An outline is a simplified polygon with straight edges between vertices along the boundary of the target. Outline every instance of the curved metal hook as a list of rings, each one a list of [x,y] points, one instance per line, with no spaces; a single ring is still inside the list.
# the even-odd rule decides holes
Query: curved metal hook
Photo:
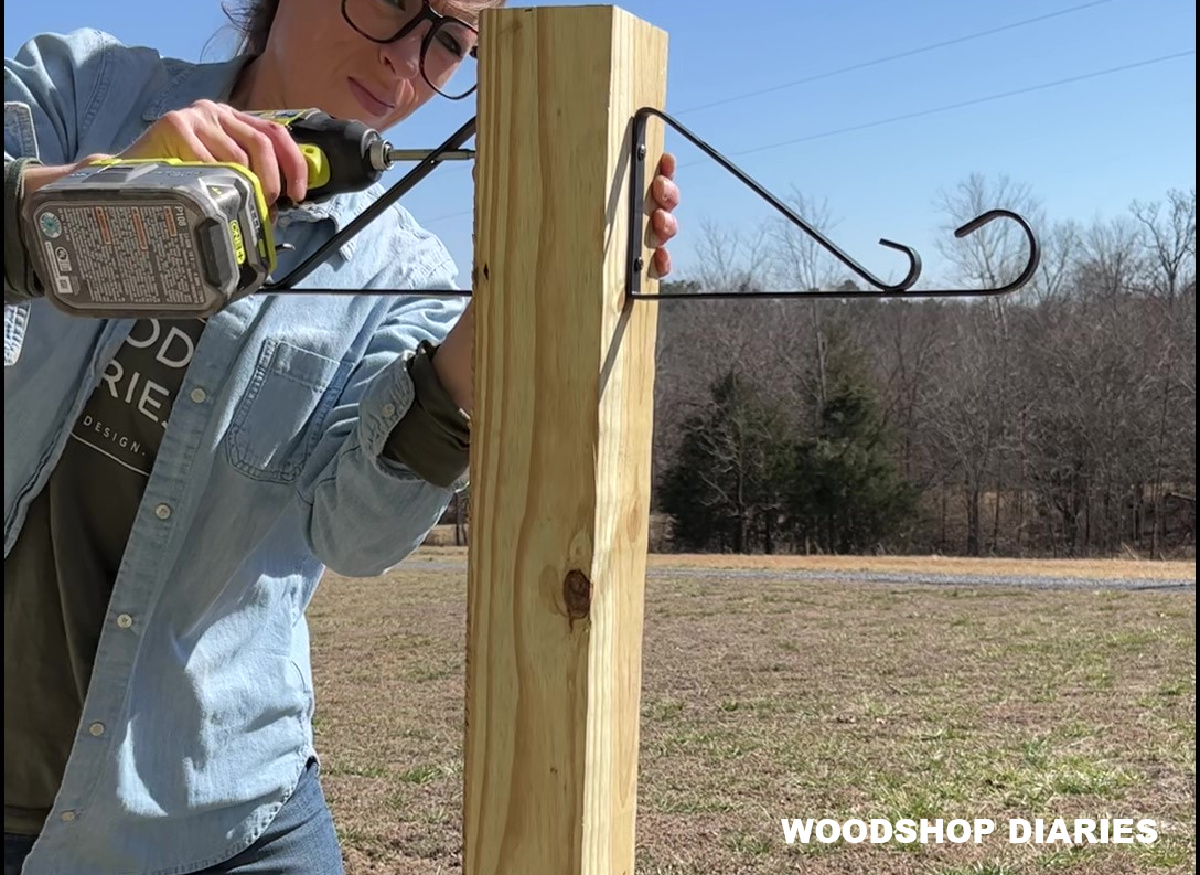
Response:
[[[1040,264],[1040,246],[1035,233],[1027,220],[1015,212],[1005,209],[994,209],[986,212],[955,229],[954,236],[961,239],[976,232],[986,225],[998,219],[1006,218],[1016,222],[1025,235],[1029,246],[1029,253],[1026,264],[1018,276],[1006,285],[997,288],[973,290],[970,294],[977,296],[998,296],[1017,290],[1025,285],[1032,279]],[[967,293],[950,290],[935,290],[925,294],[942,296],[951,295],[961,295]]]
[[[905,277],[899,283],[889,284],[860,264],[801,217],[797,213],[732,162],[664,111],[647,106],[635,112],[633,134],[639,160],[644,158],[645,119],[654,115],[669,125],[774,207],[864,281],[876,288],[890,292],[897,292],[909,289],[920,276],[922,268],[920,256],[912,247],[886,239],[880,239],[880,245],[903,253],[909,261]],[[638,179],[635,190],[640,192],[642,179]]]
[[[1024,218],[1010,210],[994,209],[982,214],[955,230],[955,236],[962,239],[998,218],[1009,218],[1020,225],[1029,243],[1029,259],[1016,279],[999,288],[963,290],[957,289],[911,290],[921,274],[922,264],[919,253],[911,247],[885,238],[879,240],[879,245],[902,252],[908,259],[909,265],[905,278],[897,283],[886,283],[846,253],[750,176],[663,110],[647,106],[638,110],[633,119],[634,161],[631,184],[631,206],[630,253],[639,253],[642,227],[641,204],[644,190],[645,124],[648,117],[658,117],[755,192],[872,288],[864,291],[824,290],[726,292],[663,292],[644,294],[640,290],[642,264],[640,258],[634,258],[630,266],[627,292],[629,297],[642,299],[671,298],[852,298],[989,296],[1006,294],[1028,284],[1040,262],[1040,248],[1033,230]]]

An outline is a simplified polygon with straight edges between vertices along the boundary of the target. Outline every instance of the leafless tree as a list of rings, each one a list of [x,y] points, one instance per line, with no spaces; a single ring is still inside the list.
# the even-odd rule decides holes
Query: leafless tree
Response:
[[[1039,239],[1041,257],[1037,273],[1027,288],[1027,296],[1035,302],[1062,297],[1071,291],[1073,274],[1080,253],[1081,241],[1080,224],[1074,219],[1049,223]]]
[[[1016,277],[1028,259],[1028,244],[1024,234],[1013,222],[1005,220],[994,221],[964,238],[956,238],[949,232],[991,209],[1002,208],[1017,212],[1027,218],[1037,232],[1046,226],[1042,207],[1029,186],[1002,174],[992,182],[982,173],[971,173],[950,190],[940,190],[934,202],[935,209],[946,219],[937,246],[940,253],[951,266],[952,279],[972,287],[993,287],[1003,285]]]
[[[768,264],[772,283],[794,289],[812,290],[836,288],[844,277],[844,272],[831,254],[809,235],[804,233],[783,215],[772,218],[767,231],[770,248]],[[785,199],[787,205],[817,231],[829,237],[839,222],[825,199],[818,200],[793,187],[790,196]]]
[[[925,491],[924,516],[892,549],[1078,555],[1135,549],[1163,555],[1186,540],[1165,509],[1196,494],[1196,282],[1195,189],[1172,190],[1159,200],[1135,201],[1127,213],[1111,217],[1049,220],[1030,188],[1003,176],[972,174],[936,197],[944,226],[956,227],[988,209],[1006,206],[1032,219],[1043,248],[1037,277],[1022,294],[978,301],[801,301],[753,300],[660,303],[655,454],[659,467],[675,457],[681,425],[690,413],[712,410],[713,381],[732,371],[745,381],[778,420],[712,421],[711,438],[725,448],[698,478],[738,484],[731,470],[765,471],[770,439],[807,437],[842,365],[834,354],[840,343],[854,349],[883,412],[883,426],[895,435],[894,460],[905,478]],[[724,228],[708,221],[701,227],[697,269],[682,281],[696,289],[837,288],[846,280],[835,259],[786,222]],[[945,234],[946,280],[965,287],[1005,284],[1026,262],[1025,238],[1010,223],[996,222],[959,241]],[[832,237],[837,222],[827,204],[794,189],[788,201],[805,219]],[[731,514],[750,505],[733,499]]]
[[[696,246],[697,268],[693,278],[701,288],[712,290],[739,291],[763,287],[766,280],[765,266],[768,248],[765,230],[722,226],[713,219],[701,219],[699,231],[700,239]]]
[[[1123,215],[1107,220],[1096,220],[1082,236],[1082,251],[1078,266],[1077,289],[1083,294],[1105,297],[1125,296],[1137,293],[1144,283],[1147,268],[1142,231],[1135,219]]]
[[[773,287],[807,291],[832,289],[844,284],[844,273],[830,253],[811,236],[805,233],[784,216],[776,216],[769,224],[770,253],[768,271]],[[808,301],[803,340],[799,348],[792,346],[785,353],[794,373],[808,375],[810,379],[801,382],[812,398],[815,409],[822,409],[828,397],[828,338],[824,324],[824,314],[831,309],[824,301]],[[826,200],[818,200],[793,187],[790,196],[785,199],[789,207],[811,227],[828,238],[838,223]],[[811,367],[805,367],[804,362],[811,362]]]
[[[1146,257],[1153,269],[1150,274],[1150,292],[1174,300],[1189,283],[1195,283],[1196,235],[1196,193],[1193,187],[1189,192],[1173,189],[1168,193],[1166,206],[1157,201],[1146,204],[1136,201],[1131,207],[1132,216],[1141,224]]]

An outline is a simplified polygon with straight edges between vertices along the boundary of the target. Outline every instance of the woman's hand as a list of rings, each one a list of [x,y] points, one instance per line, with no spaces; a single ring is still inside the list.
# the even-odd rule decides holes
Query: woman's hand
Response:
[[[457,405],[470,415],[473,403],[473,333],[474,327],[473,302],[469,302],[462,316],[439,347],[433,358],[433,366],[443,387]],[[664,153],[650,187],[651,197],[656,206],[651,215],[651,231],[655,248],[652,258],[652,270],[657,277],[667,276],[671,269],[671,259],[665,245],[677,234],[678,224],[673,212],[680,202],[680,194],[674,179],[676,163],[673,153]]]
[[[300,203],[307,194],[308,172],[304,156],[286,129],[276,122],[236,110],[226,105],[203,99],[188,107],[168,112],[155,122],[132,145],[115,157],[133,159],[174,158],[191,161],[236,163],[249,168],[260,180],[268,206],[274,206],[282,192],[294,203]]]
[[[656,174],[651,184],[651,197],[657,206],[651,216],[651,226],[655,248],[652,258],[652,266],[656,277],[665,277],[671,271],[671,259],[665,244],[676,235],[678,228],[677,220],[673,214],[680,201],[679,189],[674,181],[676,162],[674,155],[668,152],[663,154]]]

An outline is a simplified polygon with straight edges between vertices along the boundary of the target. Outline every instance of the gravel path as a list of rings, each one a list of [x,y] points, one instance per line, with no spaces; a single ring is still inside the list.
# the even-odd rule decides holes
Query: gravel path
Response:
[[[672,567],[658,567],[647,573],[651,577],[712,577],[730,579],[760,579],[810,581],[844,581],[850,583],[879,583],[893,585],[982,586],[996,586],[1048,588],[1196,591],[1196,579],[1114,578],[1098,578],[1059,576],[1020,576],[1012,575],[915,573],[911,572],[845,571],[821,571],[794,569],[767,570],[763,569],[735,569]]]
[[[822,571],[795,569],[738,569],[684,566],[657,566],[648,570],[647,578],[758,579],[808,581],[844,581],[848,583],[869,583],[893,585],[978,586],[998,586],[1052,589],[1098,589],[1196,592],[1196,578],[1100,578],[1057,576],[1020,576],[1014,575],[914,573],[910,572]],[[409,562],[409,567],[445,572],[466,571],[466,561]]]

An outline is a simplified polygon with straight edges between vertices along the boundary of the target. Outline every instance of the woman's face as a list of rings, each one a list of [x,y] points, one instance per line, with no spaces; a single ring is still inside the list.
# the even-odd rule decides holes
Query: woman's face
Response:
[[[422,46],[435,23],[423,17],[429,13],[422,0],[281,0],[263,60],[280,79],[286,108],[317,106],[337,118],[356,119],[380,131],[397,123],[437,94],[421,73]],[[474,28],[457,19],[439,23],[425,53],[425,73],[445,93],[460,92],[475,81],[474,59],[470,55],[478,40]],[[401,39],[383,43],[416,19],[421,19]],[[433,0],[433,12],[441,12],[441,2]]]

